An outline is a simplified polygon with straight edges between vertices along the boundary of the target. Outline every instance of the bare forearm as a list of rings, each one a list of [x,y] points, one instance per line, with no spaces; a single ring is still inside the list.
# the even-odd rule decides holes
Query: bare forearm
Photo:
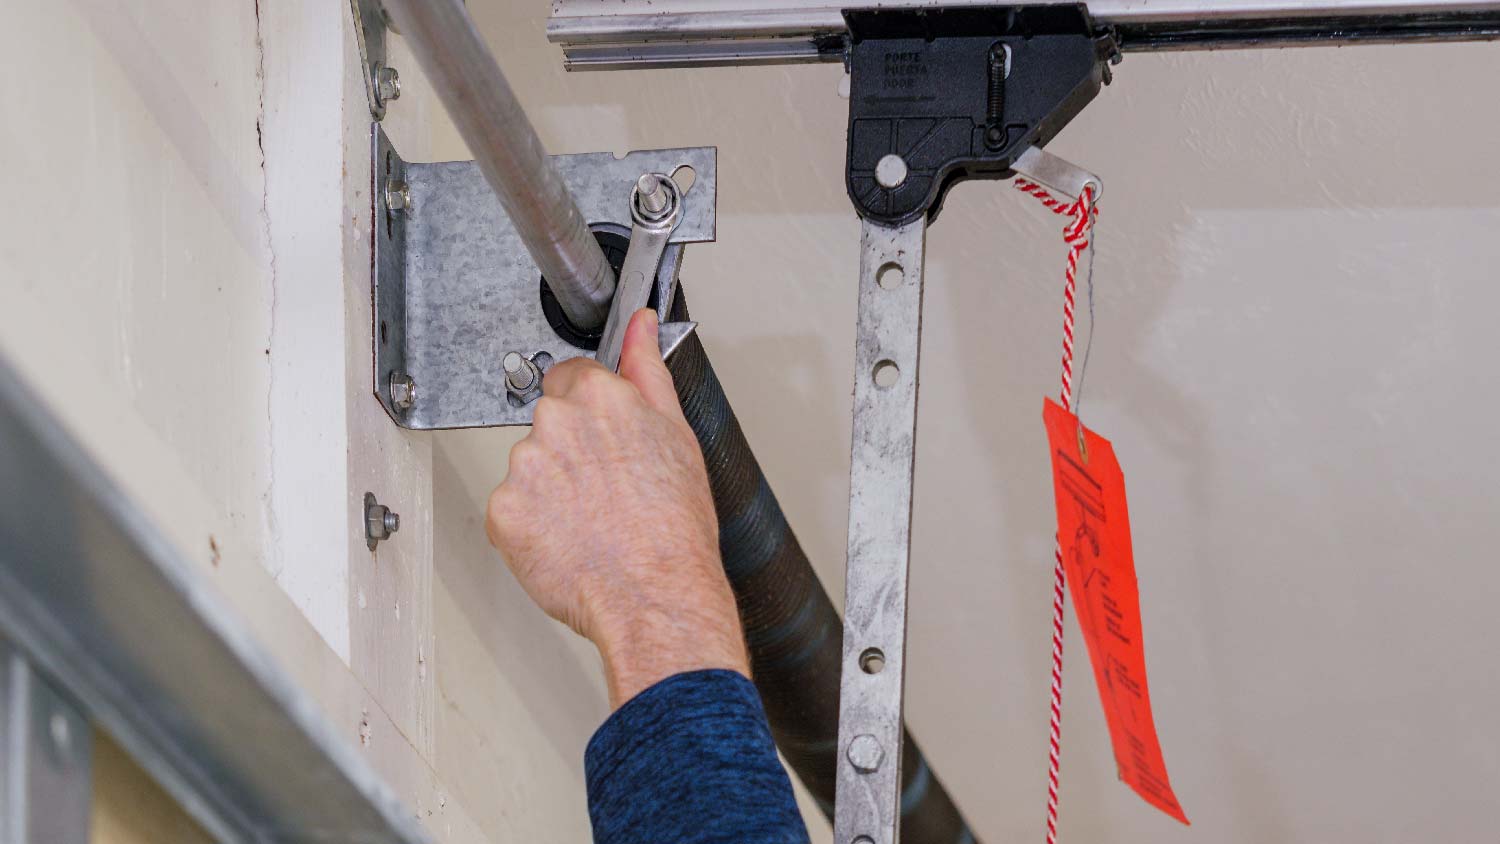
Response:
[[[683,416],[670,375],[660,359],[654,315],[637,312],[627,332],[618,376],[589,360],[562,363],[546,374],[531,433],[511,450],[509,475],[490,497],[487,531],[522,585],[542,609],[596,644],[604,666],[613,715],[591,743],[587,756],[590,808],[597,843],[742,841],[760,844],[804,844],[808,840],[752,683],[738,610],[719,557],[719,528],[699,443]]]

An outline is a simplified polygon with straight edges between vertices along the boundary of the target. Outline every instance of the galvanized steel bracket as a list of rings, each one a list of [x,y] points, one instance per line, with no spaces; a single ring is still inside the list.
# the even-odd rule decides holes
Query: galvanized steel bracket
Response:
[[[381,90],[381,73],[387,69],[386,32],[389,23],[379,0],[350,0],[355,34],[363,68],[363,78],[372,118],[377,121],[384,119],[387,99],[394,99]],[[399,87],[395,87],[395,96],[399,96]]]
[[[558,362],[595,353],[561,336],[544,312],[541,275],[475,162],[412,163],[402,160],[379,125],[372,125],[372,259],[374,392],[393,420],[406,429],[435,429],[520,425],[531,423],[534,401],[518,397],[508,387],[501,362],[508,352],[518,352],[543,370]],[[623,237],[630,235],[630,190],[642,172],[674,173],[683,167],[693,168],[693,183],[683,196],[682,219],[669,239],[652,298],[663,324],[663,351],[676,347],[693,326],[667,323],[684,244],[715,240],[716,147],[634,151],[620,158],[609,152],[552,156],[553,161],[591,229]]]

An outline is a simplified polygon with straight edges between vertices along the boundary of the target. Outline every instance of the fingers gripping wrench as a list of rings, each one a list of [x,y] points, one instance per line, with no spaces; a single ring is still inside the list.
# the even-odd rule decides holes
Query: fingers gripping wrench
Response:
[[[641,176],[632,190],[631,203],[632,230],[629,245],[620,271],[618,287],[601,337],[596,360],[611,371],[618,370],[626,329],[633,314],[638,310],[647,306],[669,237],[682,216],[682,198],[680,189],[670,177],[656,173],[646,173]]]

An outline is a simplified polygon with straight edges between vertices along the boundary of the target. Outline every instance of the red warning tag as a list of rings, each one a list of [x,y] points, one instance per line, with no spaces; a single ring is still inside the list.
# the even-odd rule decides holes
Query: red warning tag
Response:
[[[1112,742],[1119,777],[1148,802],[1184,824],[1189,823],[1170,786],[1152,714],[1144,656],[1138,590],[1132,552],[1124,479],[1110,442],[1083,427],[1074,415],[1048,398],[1043,411],[1051,447],[1059,536],[1068,588],[1088,650]]]

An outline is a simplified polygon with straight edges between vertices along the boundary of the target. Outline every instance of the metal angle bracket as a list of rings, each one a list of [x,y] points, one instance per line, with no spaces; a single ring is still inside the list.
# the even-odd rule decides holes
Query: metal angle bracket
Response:
[[[516,390],[506,379],[506,355],[517,355],[539,374],[565,359],[593,356],[598,337],[571,330],[547,291],[540,273],[475,162],[414,163],[402,159],[378,124],[372,125],[372,260],[374,392],[395,423],[410,430],[530,425],[537,389]],[[633,151],[619,158],[610,152],[552,156],[554,163],[585,218],[610,255],[622,257],[631,231],[630,200],[632,187],[644,172],[675,175],[681,185],[690,169],[692,183],[682,190],[682,218],[668,239],[650,302],[661,321],[662,352],[669,355],[694,329],[696,324],[667,322],[685,244],[715,240],[716,147]]]
[[[1096,26],[1084,5],[1049,5],[847,10],[843,13],[849,30],[850,99],[845,187],[860,217],[890,226],[904,225],[923,215],[936,218],[948,188],[962,180],[1012,176],[1012,165],[1027,149],[1044,146],[1110,82],[1109,63],[1120,55],[1113,36]]]
[[[395,69],[387,65],[386,32],[389,27],[389,21],[379,0],[350,0],[354,29],[362,64],[364,85],[372,118],[376,121],[382,120],[385,114],[387,102],[400,97],[399,81]]]

